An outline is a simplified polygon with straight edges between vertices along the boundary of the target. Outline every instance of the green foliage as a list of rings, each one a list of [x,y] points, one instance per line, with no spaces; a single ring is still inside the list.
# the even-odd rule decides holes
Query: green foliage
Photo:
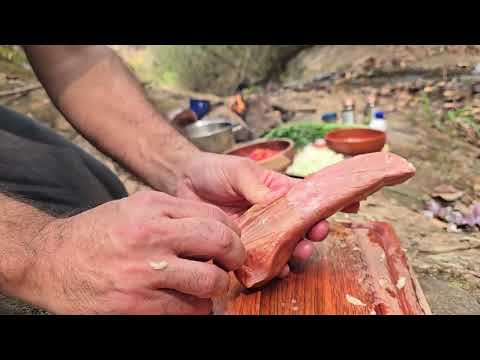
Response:
[[[471,110],[472,109],[468,107],[448,111],[446,118],[448,122],[458,123],[462,123],[466,124],[475,130],[476,134],[480,137],[480,124],[476,122]]]
[[[422,110],[427,120],[431,122],[435,127],[441,131],[445,131],[445,127],[440,120],[435,114],[432,109],[432,108],[429,96],[425,93],[422,96],[422,101],[421,99],[422,106]]]
[[[324,138],[327,133],[335,129],[353,127],[350,125],[337,124],[315,123],[304,122],[306,123],[296,123],[284,125],[276,128],[267,133],[263,137],[267,139],[280,138],[288,138],[294,141],[298,149],[311,143],[320,138]]]
[[[9,45],[0,45],[0,59],[3,60],[19,65],[25,64],[27,60],[26,57],[22,51],[18,50],[15,46]]]

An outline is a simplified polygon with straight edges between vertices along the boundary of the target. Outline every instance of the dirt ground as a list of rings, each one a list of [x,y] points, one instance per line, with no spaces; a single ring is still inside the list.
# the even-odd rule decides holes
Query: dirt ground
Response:
[[[365,102],[365,94],[374,91],[379,95],[381,109],[385,109],[389,125],[388,140],[392,151],[409,159],[417,167],[418,175],[407,184],[391,189],[385,189],[364,202],[359,215],[337,215],[345,217],[387,221],[393,224],[416,272],[432,309],[435,314],[480,314],[480,232],[450,233],[441,221],[427,218],[422,212],[422,203],[436,186],[447,183],[466,193],[455,205],[464,208],[480,200],[480,147],[479,134],[464,124],[449,125],[441,119],[447,110],[476,106],[478,98],[471,89],[477,79],[471,74],[474,67],[480,60],[478,47],[390,46],[383,49],[356,46],[349,52],[347,47],[329,48],[324,46],[308,50],[288,66],[284,84],[273,84],[255,89],[256,94],[265,97],[276,111],[280,110],[289,120],[316,119],[325,111],[338,111],[344,96],[353,97],[360,109]],[[84,148],[109,166],[122,180],[131,194],[144,186],[117,164],[96,150],[73,129],[54,108],[43,90],[39,89],[27,93],[5,96],[0,95],[0,104],[24,113],[51,127]],[[30,71],[20,70],[0,61],[0,93],[36,82]],[[165,113],[188,104],[189,95],[158,89],[147,89],[152,101]],[[28,306],[0,296],[0,313],[43,313]],[[330,60],[322,63],[321,59],[330,58],[338,52],[349,55],[352,61],[345,61],[339,66]],[[292,83],[292,73],[297,77]]]

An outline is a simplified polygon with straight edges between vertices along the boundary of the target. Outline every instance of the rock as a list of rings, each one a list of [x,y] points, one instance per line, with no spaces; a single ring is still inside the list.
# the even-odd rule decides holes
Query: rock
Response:
[[[241,117],[234,112],[228,107],[224,105],[215,108],[204,118],[206,119],[219,118],[225,118],[231,121],[235,124],[240,124],[245,125],[245,123]]]
[[[407,91],[403,91],[398,94],[397,93],[397,97],[399,100],[403,100],[408,102],[409,101],[413,98],[412,97]]]
[[[396,109],[395,105],[391,104],[387,105],[384,108],[385,112],[390,113],[395,111]]]
[[[428,94],[429,93],[430,93],[434,92],[435,88],[432,86],[426,86],[423,91]]]
[[[380,91],[380,95],[383,96],[388,96],[390,95],[392,91],[392,87],[388,85],[384,85],[381,89]]]
[[[472,72],[473,75],[480,75],[480,63],[478,64],[476,64]]]
[[[427,86],[426,80],[418,79],[414,81],[408,86],[408,90],[412,92],[416,92],[419,91]]]
[[[457,90],[446,90],[445,92],[444,90],[443,96],[449,100],[456,101],[457,101],[461,100],[465,98],[465,94]]]
[[[467,206],[460,202],[458,202],[454,204],[453,208],[458,211],[459,211],[464,214],[467,214],[471,212],[470,210]]]
[[[452,110],[457,109],[461,107],[461,104],[453,102],[445,102],[442,107],[447,110]]]
[[[477,177],[474,179],[474,183],[473,188],[474,192],[478,195],[480,195],[480,178],[478,177]]]
[[[300,50],[309,46],[303,45],[150,45],[140,50],[140,55],[125,56],[125,60],[130,64],[142,81],[150,83],[158,87],[164,86],[186,90],[202,92],[210,92],[217,95],[232,95],[241,84],[254,85],[266,80],[272,73],[280,69],[283,63]]]
[[[432,198],[440,198],[448,202],[452,202],[457,200],[463,197],[464,193],[465,192],[461,191],[450,185],[440,185],[435,188],[431,194]]]
[[[473,94],[480,94],[480,83],[476,83],[472,85],[472,90]]]
[[[461,233],[461,231],[462,230],[458,229],[457,225],[453,224],[448,224],[447,227],[447,233]]]
[[[256,136],[260,136],[271,129],[281,124],[282,124],[282,114],[278,111],[274,111],[267,97],[263,96],[259,96],[255,95],[248,99],[248,109],[246,114],[245,121],[249,127],[253,132]]]
[[[476,298],[468,292],[460,288],[451,286],[448,282],[436,279],[427,275],[419,276],[419,281],[434,315],[480,315],[480,304]]]

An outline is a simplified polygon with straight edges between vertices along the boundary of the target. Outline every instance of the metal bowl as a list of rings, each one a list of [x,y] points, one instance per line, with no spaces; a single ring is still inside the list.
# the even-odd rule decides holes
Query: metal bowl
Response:
[[[204,151],[215,153],[222,153],[234,146],[235,142],[233,131],[233,125],[231,122],[224,120],[200,120],[184,128],[183,131],[186,137],[200,149]]]

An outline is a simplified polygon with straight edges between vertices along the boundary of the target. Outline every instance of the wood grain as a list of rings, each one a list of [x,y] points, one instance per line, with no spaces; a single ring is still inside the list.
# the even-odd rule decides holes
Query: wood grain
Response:
[[[232,275],[232,285],[229,293],[225,298],[215,300],[215,314],[236,315],[426,315],[431,314],[427,301],[401,247],[400,242],[393,229],[389,224],[381,222],[369,222],[367,223],[332,223],[329,238],[322,243],[317,245],[315,254],[303,272],[292,273],[287,280],[276,280],[258,291],[246,291]]]

